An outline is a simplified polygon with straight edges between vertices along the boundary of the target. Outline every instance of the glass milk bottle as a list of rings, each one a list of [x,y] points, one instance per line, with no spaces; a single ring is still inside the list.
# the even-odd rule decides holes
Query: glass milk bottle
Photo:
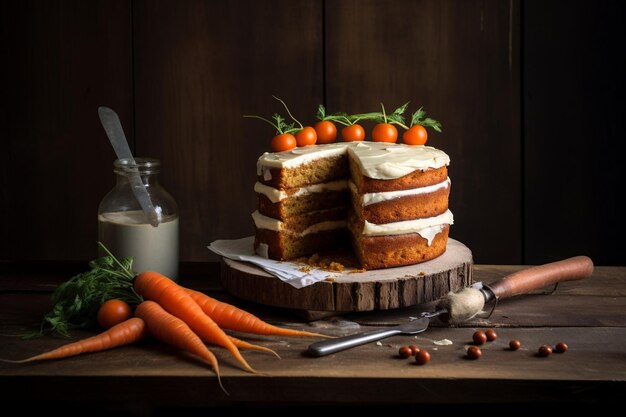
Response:
[[[178,275],[179,253],[179,220],[177,204],[170,194],[159,184],[160,160],[151,158],[135,158],[133,165],[128,159],[114,160],[113,169],[116,176],[116,186],[101,200],[98,211],[98,239],[119,259],[129,256],[134,257],[133,270],[137,273],[150,270],[158,272],[176,281]],[[146,188],[159,220],[158,226],[151,225],[131,188],[130,175],[137,172]],[[101,248],[100,255],[105,255]]]

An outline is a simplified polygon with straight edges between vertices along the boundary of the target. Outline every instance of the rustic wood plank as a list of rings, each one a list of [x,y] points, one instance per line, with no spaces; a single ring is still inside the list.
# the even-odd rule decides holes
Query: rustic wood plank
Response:
[[[601,266],[595,266],[592,276],[582,280],[560,283],[557,288],[556,294],[561,295],[587,295],[610,296],[626,296],[626,274],[624,270],[620,268]],[[531,266],[483,265],[474,265],[474,275],[480,277],[475,280],[489,283],[502,278],[515,272]],[[537,294],[551,292],[555,287],[550,286],[531,292]]]
[[[221,402],[247,402],[288,401],[294,403],[318,403],[332,399],[341,403],[433,403],[442,404],[483,402],[480,393],[490,392],[489,400],[501,403],[525,403],[529,401],[607,401],[626,386],[626,366],[623,349],[626,344],[626,328],[575,328],[499,329],[499,340],[483,346],[483,357],[477,361],[467,361],[464,357],[473,329],[432,329],[417,337],[394,337],[385,340],[379,345],[373,343],[322,358],[311,358],[301,355],[311,341],[299,338],[286,341],[265,339],[255,342],[277,349],[282,356],[282,360],[251,353],[247,355],[252,364],[271,378],[249,375],[236,367],[222,349],[215,350],[222,364],[223,381],[231,397],[219,390],[216,379],[205,365],[156,343],[148,343],[95,354],[36,364],[0,364],[0,377],[6,398],[43,401],[66,398],[80,384],[83,401],[130,400],[145,400],[148,396],[156,403],[185,404],[187,400],[205,405]],[[396,359],[398,347],[410,342],[429,350],[433,358],[427,366],[417,367],[411,361]],[[2,338],[2,355],[29,354],[36,352],[45,345],[37,342]],[[534,353],[540,344],[553,344],[565,340],[571,348],[566,354],[554,354],[548,358],[537,358]],[[507,350],[508,340],[513,338],[521,340],[524,348],[514,352]],[[449,339],[453,345],[437,346],[432,342]],[[48,340],[48,347],[63,342]],[[24,389],[23,383],[29,380],[29,389]],[[158,391],[162,396],[153,396]]]
[[[321,311],[363,311],[392,309],[407,306],[403,301],[409,299],[414,300],[413,304],[426,302],[438,299],[450,291],[457,291],[472,283],[472,253],[465,245],[453,239],[449,239],[445,253],[429,262],[401,267],[360,272],[349,270],[342,272],[328,272],[329,279],[298,289],[265,272],[260,268],[244,262],[223,259],[222,268],[222,282],[227,291],[234,295],[247,300],[270,305],[295,309]],[[415,281],[415,285],[404,285],[399,282]],[[414,291],[419,287],[423,287],[424,291]]]
[[[617,327],[626,326],[626,317],[622,314],[626,309],[626,297],[554,295],[524,295],[501,301],[490,316],[491,304],[479,315],[472,319],[456,325],[458,327],[520,327],[551,326],[596,326]],[[367,312],[356,314],[342,314],[344,318],[365,325],[393,325],[402,323],[419,316],[422,311],[435,311],[435,303],[427,303],[407,308],[387,311]],[[449,325],[433,318],[431,326],[444,327]]]
[[[205,364],[160,343],[147,341],[136,345],[62,360],[27,364],[0,363],[0,399],[6,406],[14,404],[30,407],[60,407],[65,410],[96,405],[103,409],[110,408],[152,410],[164,407],[206,407],[240,404],[268,406],[282,403],[315,405],[334,404],[408,405],[421,407],[482,403],[489,391],[489,402],[534,406],[539,403],[605,404],[618,400],[626,388],[626,296],[558,292],[554,295],[532,295],[515,297],[499,304],[491,321],[467,323],[468,327],[438,327],[434,321],[427,331],[417,336],[398,336],[321,358],[306,357],[303,353],[314,339],[256,336],[234,333],[238,337],[275,349],[283,359],[252,352],[245,353],[248,361],[263,374],[251,375],[242,370],[224,349],[213,349],[221,364],[223,381],[231,396],[227,397],[218,387],[216,377]],[[26,340],[16,337],[31,328],[48,308],[48,293],[16,294],[0,294],[0,358],[16,359],[42,352],[63,344],[67,340],[48,337]],[[386,324],[384,312],[357,314],[305,324],[284,310],[249,304],[234,299],[229,300],[274,323],[339,336],[376,327],[356,324],[377,316],[378,324]],[[465,360],[464,354],[475,328],[498,327],[498,340],[483,346],[483,357],[477,361]],[[432,361],[422,368],[395,357],[398,347],[412,343],[431,351]],[[624,268],[598,268],[595,279],[588,280],[590,293],[623,274]],[[567,342],[571,350],[561,355],[554,354],[545,360],[533,354],[541,343],[553,345],[560,341]],[[499,277],[501,272],[519,270],[519,266],[477,267],[476,278]],[[514,352],[506,349],[509,339],[521,339],[524,348]],[[92,335],[94,331],[74,331],[72,340]],[[453,344],[442,346],[434,343],[448,338]],[[204,271],[200,269],[194,279],[202,283]],[[409,309],[389,310],[398,317],[400,312],[408,313]],[[81,392],[81,401],[75,401],[75,392]]]
[[[0,258],[14,260],[69,260],[92,259],[97,253],[97,208],[101,199],[114,185],[112,166],[114,154],[98,119],[97,112],[98,105],[107,105],[116,109],[126,129],[131,145],[133,141],[130,13],[130,1],[78,1],[44,2],[28,0],[2,2],[0,9],[0,48],[9,61],[1,69],[4,82],[0,114],[3,162],[0,171]]]
[[[179,203],[181,217],[181,260],[186,261],[219,260],[205,248],[212,240],[243,237],[250,234],[254,227],[250,214],[255,210],[256,198],[253,188],[256,178],[256,160],[264,151],[269,151],[274,129],[264,122],[242,118],[243,114],[255,114],[270,118],[275,111],[286,116],[284,109],[271,95],[284,98],[293,114],[304,123],[312,123],[318,104],[322,102],[323,84],[321,3],[309,0],[282,0],[210,2],[199,0],[181,2],[158,2],[141,0],[134,3],[137,154],[157,157],[163,161],[162,182]]]
[[[288,308],[304,309],[308,306],[334,306],[333,287],[331,283],[322,281],[313,286],[297,289],[288,284],[284,283],[275,277],[249,264],[223,259],[221,273],[221,282],[227,291],[245,300],[252,301],[257,303]]]
[[[428,143],[445,151],[451,156],[450,175],[453,183],[449,204],[456,220],[451,229],[451,236],[466,243],[472,250],[477,263],[520,263],[522,255],[520,78],[520,1],[504,2],[493,0],[483,2],[395,1],[382,5],[375,1],[347,0],[327,0],[326,5],[326,95],[328,111],[362,112],[379,110],[381,100],[389,110],[410,100],[411,112],[423,105],[428,115],[443,122],[443,134],[431,133]],[[476,202],[494,202],[498,207],[485,215],[485,206]]]
[[[622,40],[626,37],[626,29],[623,23],[626,7],[622,2],[603,2],[592,7],[580,1],[565,8],[556,3],[544,4],[524,1],[524,90],[524,156],[524,199],[525,263],[542,263],[580,254],[588,255],[600,265],[626,265],[626,257],[622,242],[626,227],[622,218],[620,185],[626,181],[622,153],[614,151],[616,144],[624,141],[621,127],[626,107],[626,84],[622,81],[626,69],[626,46]],[[597,121],[602,123],[585,123],[580,120]]]

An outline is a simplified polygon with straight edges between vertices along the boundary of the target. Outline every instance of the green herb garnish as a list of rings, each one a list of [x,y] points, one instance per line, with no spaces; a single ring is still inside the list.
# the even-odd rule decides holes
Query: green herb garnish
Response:
[[[39,334],[54,333],[69,337],[69,330],[73,329],[94,327],[97,323],[97,313],[100,306],[109,299],[121,299],[132,306],[143,302],[142,297],[134,291],[133,284],[135,275],[132,271],[133,257],[128,257],[118,260],[102,243],[98,242],[108,255],[89,262],[90,271],[79,274],[60,285],[52,294],[53,309],[45,315],[40,330]]]

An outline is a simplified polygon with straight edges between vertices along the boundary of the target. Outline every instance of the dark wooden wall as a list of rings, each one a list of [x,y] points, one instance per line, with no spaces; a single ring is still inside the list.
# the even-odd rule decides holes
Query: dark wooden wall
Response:
[[[63,0],[1,2],[2,76],[0,199],[0,260],[86,260],[95,256],[97,203],[113,185],[113,152],[97,118],[97,107],[104,104],[118,111],[136,155],[159,157],[163,162],[162,182],[180,204],[182,261],[216,260],[205,247],[214,239],[249,236],[253,229],[255,162],[259,154],[268,149],[273,130],[259,121],[241,118],[243,114],[269,115],[280,108],[271,96],[283,97],[302,120],[312,124],[317,105],[324,102],[330,111],[362,112],[377,109],[381,100],[389,108],[410,100],[412,110],[421,105],[444,125],[444,134],[432,134],[428,143],[450,153],[452,185],[451,207],[456,217],[451,235],[471,247],[477,263],[537,263],[580,254],[590,254],[598,264],[626,264],[619,238],[625,230],[617,203],[624,188],[621,155],[615,148],[624,138],[621,122],[624,113],[624,6],[619,2],[569,3],[532,1],[345,0],[179,1],[138,0],[98,1]]]

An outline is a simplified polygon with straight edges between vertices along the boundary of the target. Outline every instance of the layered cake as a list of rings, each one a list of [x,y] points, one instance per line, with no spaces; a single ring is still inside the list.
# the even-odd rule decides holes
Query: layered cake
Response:
[[[328,251],[337,246],[350,246],[364,269],[377,269],[419,263],[435,258],[445,251],[449,228],[453,221],[452,213],[447,209],[450,186],[447,170],[450,160],[444,152],[433,147],[375,142],[345,142],[301,147],[288,151],[262,154],[257,163],[258,181],[255,186],[258,197],[258,209],[252,216],[256,226],[255,249],[258,254],[272,259],[287,260]]]

